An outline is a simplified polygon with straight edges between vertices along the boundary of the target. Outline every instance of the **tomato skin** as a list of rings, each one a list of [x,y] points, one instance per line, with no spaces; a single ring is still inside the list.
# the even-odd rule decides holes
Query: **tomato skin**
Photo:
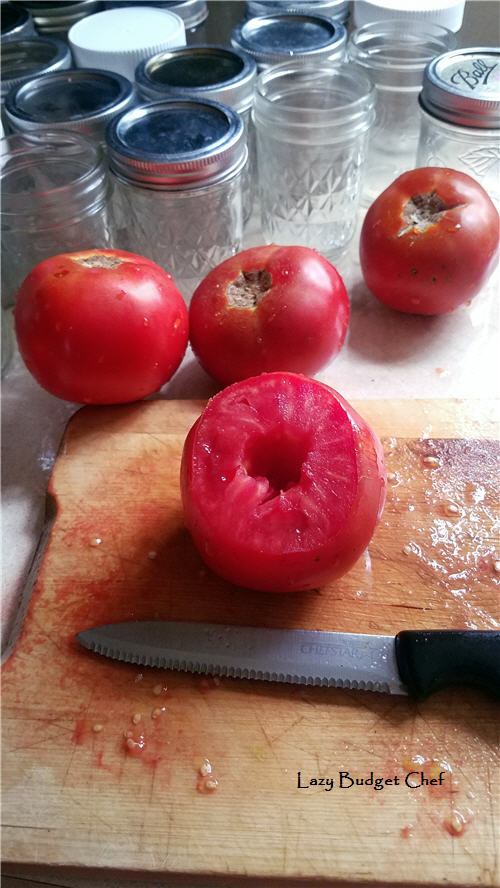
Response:
[[[121,250],[91,250],[78,253],[60,254],[40,262],[27,276],[16,295],[14,314],[16,334],[20,352],[28,369],[42,387],[59,398],[83,404],[114,404],[139,400],[156,391],[174,374],[185,352],[188,338],[188,310],[171,276],[149,259]]]
[[[370,541],[383,508],[387,485],[382,445],[373,431],[341,395],[322,383],[294,373],[270,373],[235,383],[213,397],[186,437],[181,464],[181,486],[185,523],[203,559],[216,574],[235,584],[257,590],[282,593],[312,589],[340,577],[353,566]],[[273,487],[272,472],[282,472],[287,462],[292,484]],[[294,461],[301,467],[293,474]]]
[[[189,313],[191,347],[205,370],[223,386],[261,373],[277,370],[298,372],[313,375],[341,350],[346,334],[349,320],[349,301],[342,278],[328,260],[315,250],[298,246],[280,246],[273,244],[247,249],[228,259],[212,270],[198,286],[191,301]],[[238,307],[228,303],[228,288],[242,273],[261,269],[269,274],[272,286],[255,307]]]
[[[499,236],[499,215],[487,193],[474,179],[458,171],[435,167],[426,167],[407,172],[398,177],[371,205],[364,220],[360,237],[360,260],[364,280],[374,296],[389,307],[408,313],[435,315],[450,312],[476,295],[488,278],[498,258]],[[403,233],[408,224],[403,215],[406,204],[412,196],[436,192],[449,208],[423,232],[413,228]]]

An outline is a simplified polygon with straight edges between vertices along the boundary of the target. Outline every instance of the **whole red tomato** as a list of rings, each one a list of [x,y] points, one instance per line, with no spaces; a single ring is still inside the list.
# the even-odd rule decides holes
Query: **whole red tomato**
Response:
[[[94,250],[78,253],[61,254],[42,261],[29,273],[16,295],[15,328],[20,351],[28,369],[43,388],[60,398],[84,404],[113,404],[138,400],[159,389],[175,372],[185,352],[188,336],[188,314],[186,306],[170,275],[151,260],[121,250]]]
[[[221,384],[225,385],[264,372],[283,369],[313,375],[340,351],[345,338],[349,317],[349,303],[345,287],[339,274],[326,258],[313,249],[297,246],[278,246],[273,244],[245,250],[221,263],[208,274],[195,291],[189,309],[190,339],[193,350],[206,371]]]
[[[181,485],[185,522],[203,559],[217,574],[236,584],[273,593],[312,589],[342,575],[354,564],[370,541],[385,501],[386,479],[382,446],[372,429],[336,391],[315,380],[293,373],[272,373],[250,378],[225,388],[212,399],[189,432],[184,447],[181,466]]]
[[[360,257],[363,276],[369,290],[384,304],[400,311],[428,315],[436,315],[451,311],[477,294],[493,269],[498,255],[499,231],[499,215],[488,195],[479,183],[465,174],[451,169],[428,167],[407,172],[398,177],[371,205],[365,217],[360,236]]]

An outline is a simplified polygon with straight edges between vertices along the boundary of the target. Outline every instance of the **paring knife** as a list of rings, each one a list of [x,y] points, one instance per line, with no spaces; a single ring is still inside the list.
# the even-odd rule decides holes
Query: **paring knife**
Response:
[[[75,637],[82,646],[110,658],[147,666],[206,674],[271,681],[346,688],[415,696],[420,699],[447,685],[462,684],[478,687],[495,696],[500,693],[500,632],[445,630],[402,631],[395,636],[386,636],[325,631],[247,627],[189,622],[136,621],[103,625],[80,632]]]

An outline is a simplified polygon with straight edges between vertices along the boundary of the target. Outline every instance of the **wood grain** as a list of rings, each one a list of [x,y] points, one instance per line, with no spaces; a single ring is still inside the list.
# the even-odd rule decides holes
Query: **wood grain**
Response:
[[[203,403],[154,401],[129,407],[83,409],[70,421],[49,487],[58,513],[21,637],[3,672],[3,857],[6,864],[66,867],[169,878],[254,880],[359,885],[368,880],[381,886],[414,882],[416,859],[420,885],[496,885],[498,878],[497,707],[481,694],[459,689],[439,693],[423,703],[375,694],[207,678],[144,669],[99,658],[77,648],[74,632],[104,622],[128,619],[191,619],[215,622],[389,633],[405,628],[498,628],[497,519],[498,445],[495,413],[487,402],[361,402],[354,404],[383,438],[390,478],[387,505],[369,550],[348,575],[331,587],[294,596],[270,596],[230,586],[206,570],[183,526],[177,477],[183,440]],[[411,770],[446,774],[443,787],[370,786],[298,788],[298,773],[303,782],[348,771],[358,777],[403,778]],[[214,794],[199,793],[199,758],[208,757],[220,784]],[[126,753],[124,733],[145,744],[137,758]]]

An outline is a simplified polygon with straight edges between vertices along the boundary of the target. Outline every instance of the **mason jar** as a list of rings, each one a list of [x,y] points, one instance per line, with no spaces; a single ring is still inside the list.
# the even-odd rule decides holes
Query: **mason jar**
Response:
[[[0,182],[2,201],[0,212],[2,259],[2,306],[13,306],[15,294],[29,271],[42,260],[59,253],[114,246],[114,230],[110,202],[110,185],[101,147],[79,134],[61,130],[55,132],[12,134],[0,140]]]
[[[337,258],[347,249],[355,233],[362,172],[365,159],[369,131],[374,119],[374,88],[366,75],[350,66],[316,62],[307,64],[293,61],[287,64],[270,68],[258,76],[254,112],[254,119],[257,135],[257,163],[263,234],[267,242],[302,245],[315,248],[331,259]]]
[[[11,90],[5,99],[5,112],[11,130],[18,132],[30,132],[62,129],[76,131],[104,143],[106,126],[113,117],[121,113],[135,103],[134,88],[130,81],[120,75],[107,71],[77,68],[47,74],[23,82]]]
[[[187,98],[194,96],[211,99],[230,106],[241,115],[245,127],[248,149],[248,162],[243,175],[244,221],[248,221],[252,213],[256,162],[255,132],[251,118],[257,69],[255,61],[244,53],[219,45],[201,44],[167,50],[141,62],[136,68],[135,83],[138,94],[145,100],[156,101],[167,97]]]
[[[41,2],[31,2],[31,0],[23,0],[23,4],[31,13],[38,33],[62,39],[66,39],[67,34],[72,25],[83,18],[98,11],[102,4],[97,0],[52,0],[41,0]]]
[[[69,69],[72,63],[71,53],[68,46],[60,40],[45,37],[28,38],[2,43],[0,92],[2,105],[2,123],[7,133],[9,129],[9,124],[5,113],[4,106],[5,96],[25,79],[56,71]]]
[[[255,17],[242,22],[233,29],[231,43],[233,47],[250,55],[257,63],[259,72],[274,65],[289,61],[292,56],[295,61],[312,62],[332,61],[340,62],[344,59],[347,39],[347,32],[343,24],[323,16],[303,13],[290,13]]]
[[[203,0],[148,0],[147,5],[153,7],[160,8],[176,14],[183,20],[184,24],[187,44],[196,44],[205,42],[206,38],[206,24],[209,13],[208,4]],[[106,0],[104,5],[106,9],[122,8],[131,5],[131,0]]]
[[[111,122],[107,131],[108,156],[115,185],[114,195],[121,247],[148,257],[172,274],[179,289],[188,303],[195,288],[210,269],[241,249],[243,221],[242,202],[242,172],[248,157],[244,129],[240,115],[228,106],[211,101],[192,98],[184,100],[172,99],[136,107]]]
[[[496,48],[476,47],[457,50],[444,54],[433,60],[426,67],[422,90],[419,97],[421,122],[417,158],[418,166],[437,166],[453,168],[472,176],[484,187],[493,201],[500,207],[500,50]]]
[[[246,5],[247,18],[264,15],[272,15],[282,13],[304,13],[318,15],[322,15],[343,23],[347,21],[349,14],[349,0],[247,0]]]
[[[441,26],[418,20],[409,21],[397,18],[370,23],[352,31],[347,50],[348,58],[369,76],[376,88],[376,118],[371,135],[361,202],[368,206],[395,179],[403,172],[415,168],[420,126],[418,107],[418,96],[421,89],[425,66],[434,57],[441,54],[454,45],[455,39],[451,31]]]
[[[1,30],[2,52],[5,42],[21,40],[27,37],[36,36],[36,32],[31,14],[25,7],[19,7],[9,2],[3,2],[1,8]]]

